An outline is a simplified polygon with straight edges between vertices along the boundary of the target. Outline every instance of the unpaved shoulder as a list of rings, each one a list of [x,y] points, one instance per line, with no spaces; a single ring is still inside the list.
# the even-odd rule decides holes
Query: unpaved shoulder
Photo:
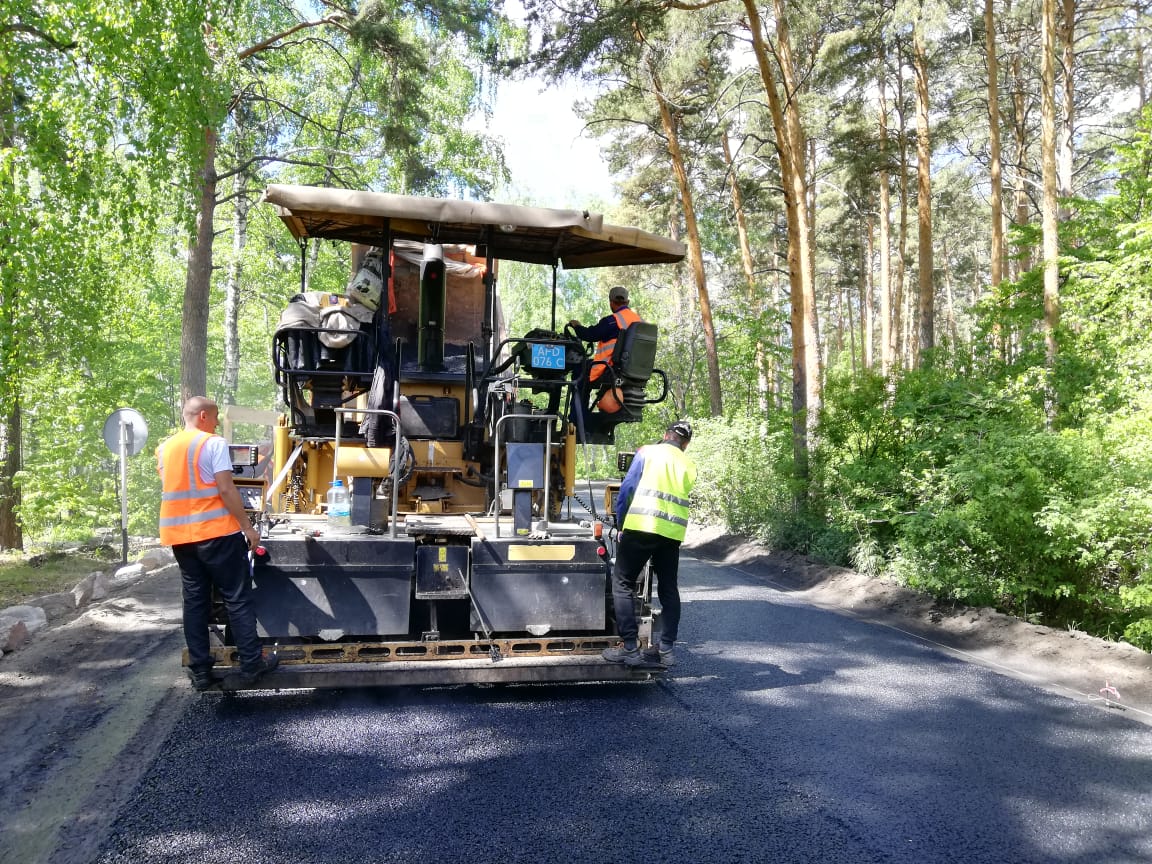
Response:
[[[43,631],[20,650],[0,660],[0,862],[75,864],[90,861],[110,824],[190,698],[190,689],[177,685],[182,677],[180,654],[182,645],[179,579],[174,567],[165,567],[121,588],[68,622]]]

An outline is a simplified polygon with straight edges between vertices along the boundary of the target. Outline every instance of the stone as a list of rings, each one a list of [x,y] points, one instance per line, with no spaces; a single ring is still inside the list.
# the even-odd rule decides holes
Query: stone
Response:
[[[91,600],[94,601],[103,599],[108,596],[109,584],[108,575],[101,571],[97,571],[90,574],[93,581]]]
[[[175,560],[171,550],[165,547],[157,547],[146,551],[139,558],[137,562],[143,568],[145,572],[150,572],[171,563]]]
[[[74,586],[71,593],[78,608],[86,605],[92,600],[95,577],[98,574],[94,572],[87,576]]]
[[[30,636],[47,626],[47,615],[43,609],[32,605],[21,605],[0,609],[0,624],[10,620],[19,620],[23,622]]]
[[[136,580],[143,576],[146,571],[138,562],[121,567],[115,571],[110,582],[114,585],[117,585]]]
[[[11,618],[13,619],[0,619],[0,653],[7,653],[18,649],[26,642],[30,634],[27,626],[22,619]]]
[[[76,599],[72,592],[60,592],[39,597],[29,601],[29,605],[42,609],[48,620],[54,620],[65,616],[76,610],[77,606]]]

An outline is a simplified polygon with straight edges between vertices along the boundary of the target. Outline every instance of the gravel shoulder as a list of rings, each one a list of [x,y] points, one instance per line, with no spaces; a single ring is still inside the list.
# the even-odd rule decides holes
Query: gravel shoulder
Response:
[[[182,686],[179,577],[173,564],[113,590],[110,596],[85,608],[83,612],[36,635],[27,645],[0,660],[0,860],[4,864],[84,864],[92,860],[112,821],[192,697],[190,688]]]
[[[173,727],[195,697],[181,669],[180,581],[174,564],[143,575],[65,622],[56,622],[18,651],[0,658],[0,864],[88,864],[93,858],[114,818]],[[813,605],[896,629],[1004,674],[1152,725],[1152,656],[1124,643],[1113,643],[1081,633],[1035,626],[988,609],[946,608],[898,584],[767,549],[740,537],[705,528],[692,530],[684,547],[687,554],[750,574]]]

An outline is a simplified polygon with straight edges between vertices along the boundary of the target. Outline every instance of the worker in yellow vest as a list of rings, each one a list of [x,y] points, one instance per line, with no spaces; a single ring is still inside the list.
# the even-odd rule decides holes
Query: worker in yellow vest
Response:
[[[617,629],[622,644],[608,648],[602,654],[605,660],[633,666],[655,662],[667,667],[675,665],[674,646],[678,633],[681,607],[678,586],[679,551],[689,522],[689,498],[696,481],[697,467],[685,454],[693,434],[691,425],[684,419],[669,425],[661,442],[643,447],[637,453],[621,485],[617,498],[617,524],[621,529],[613,575],[613,600]],[[642,653],[638,645],[638,627],[635,606],[640,573],[650,560],[657,582],[656,587],[661,606],[659,641]]]
[[[185,428],[161,443],[155,450],[163,488],[159,524],[160,542],[171,547],[182,575],[183,601],[183,628],[189,656],[189,672],[194,689],[204,691],[218,683],[212,674],[213,662],[209,646],[209,627],[213,585],[219,590],[228,611],[229,625],[241,661],[240,679],[249,685],[278,665],[276,654],[264,657],[258,636],[255,611],[251,598],[249,551],[259,546],[259,534],[252,525],[233,480],[233,468],[227,441],[215,433],[218,422],[218,405],[207,397],[195,396],[187,400],[182,411]]]
[[[613,286],[609,292],[610,314],[603,317],[594,325],[585,328],[577,319],[569,320],[568,326],[582,342],[596,342],[596,349],[585,374],[575,382],[573,395],[572,416],[574,421],[577,411],[586,417],[588,397],[594,387],[598,386],[598,382],[607,384],[611,382],[611,376],[607,377],[617,339],[633,324],[643,320],[629,305],[629,291],[623,286]]]

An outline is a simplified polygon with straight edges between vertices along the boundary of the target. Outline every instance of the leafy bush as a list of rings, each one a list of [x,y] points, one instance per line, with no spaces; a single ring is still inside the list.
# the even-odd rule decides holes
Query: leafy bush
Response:
[[[787,416],[780,415],[765,423],[749,416],[694,421],[694,443],[688,454],[695,456],[700,472],[693,496],[695,517],[724,524],[732,530],[777,547],[804,548],[808,545],[803,538],[812,532],[794,512],[793,497],[794,484],[790,472],[791,433]]]
[[[1143,646],[1152,645],[1152,591],[1148,527],[1152,521],[1152,423],[1147,412],[1107,415],[1085,428],[1048,429],[1041,409],[1043,374],[1031,369],[992,368],[982,380],[958,374],[945,361],[914,371],[890,383],[874,375],[833,378],[826,390],[810,513],[820,511],[828,524],[808,550],[832,561],[843,558],[863,572],[890,574],[921,590],[973,605],[992,605],[1033,620],[1081,626],[1101,634],[1125,637]]]

